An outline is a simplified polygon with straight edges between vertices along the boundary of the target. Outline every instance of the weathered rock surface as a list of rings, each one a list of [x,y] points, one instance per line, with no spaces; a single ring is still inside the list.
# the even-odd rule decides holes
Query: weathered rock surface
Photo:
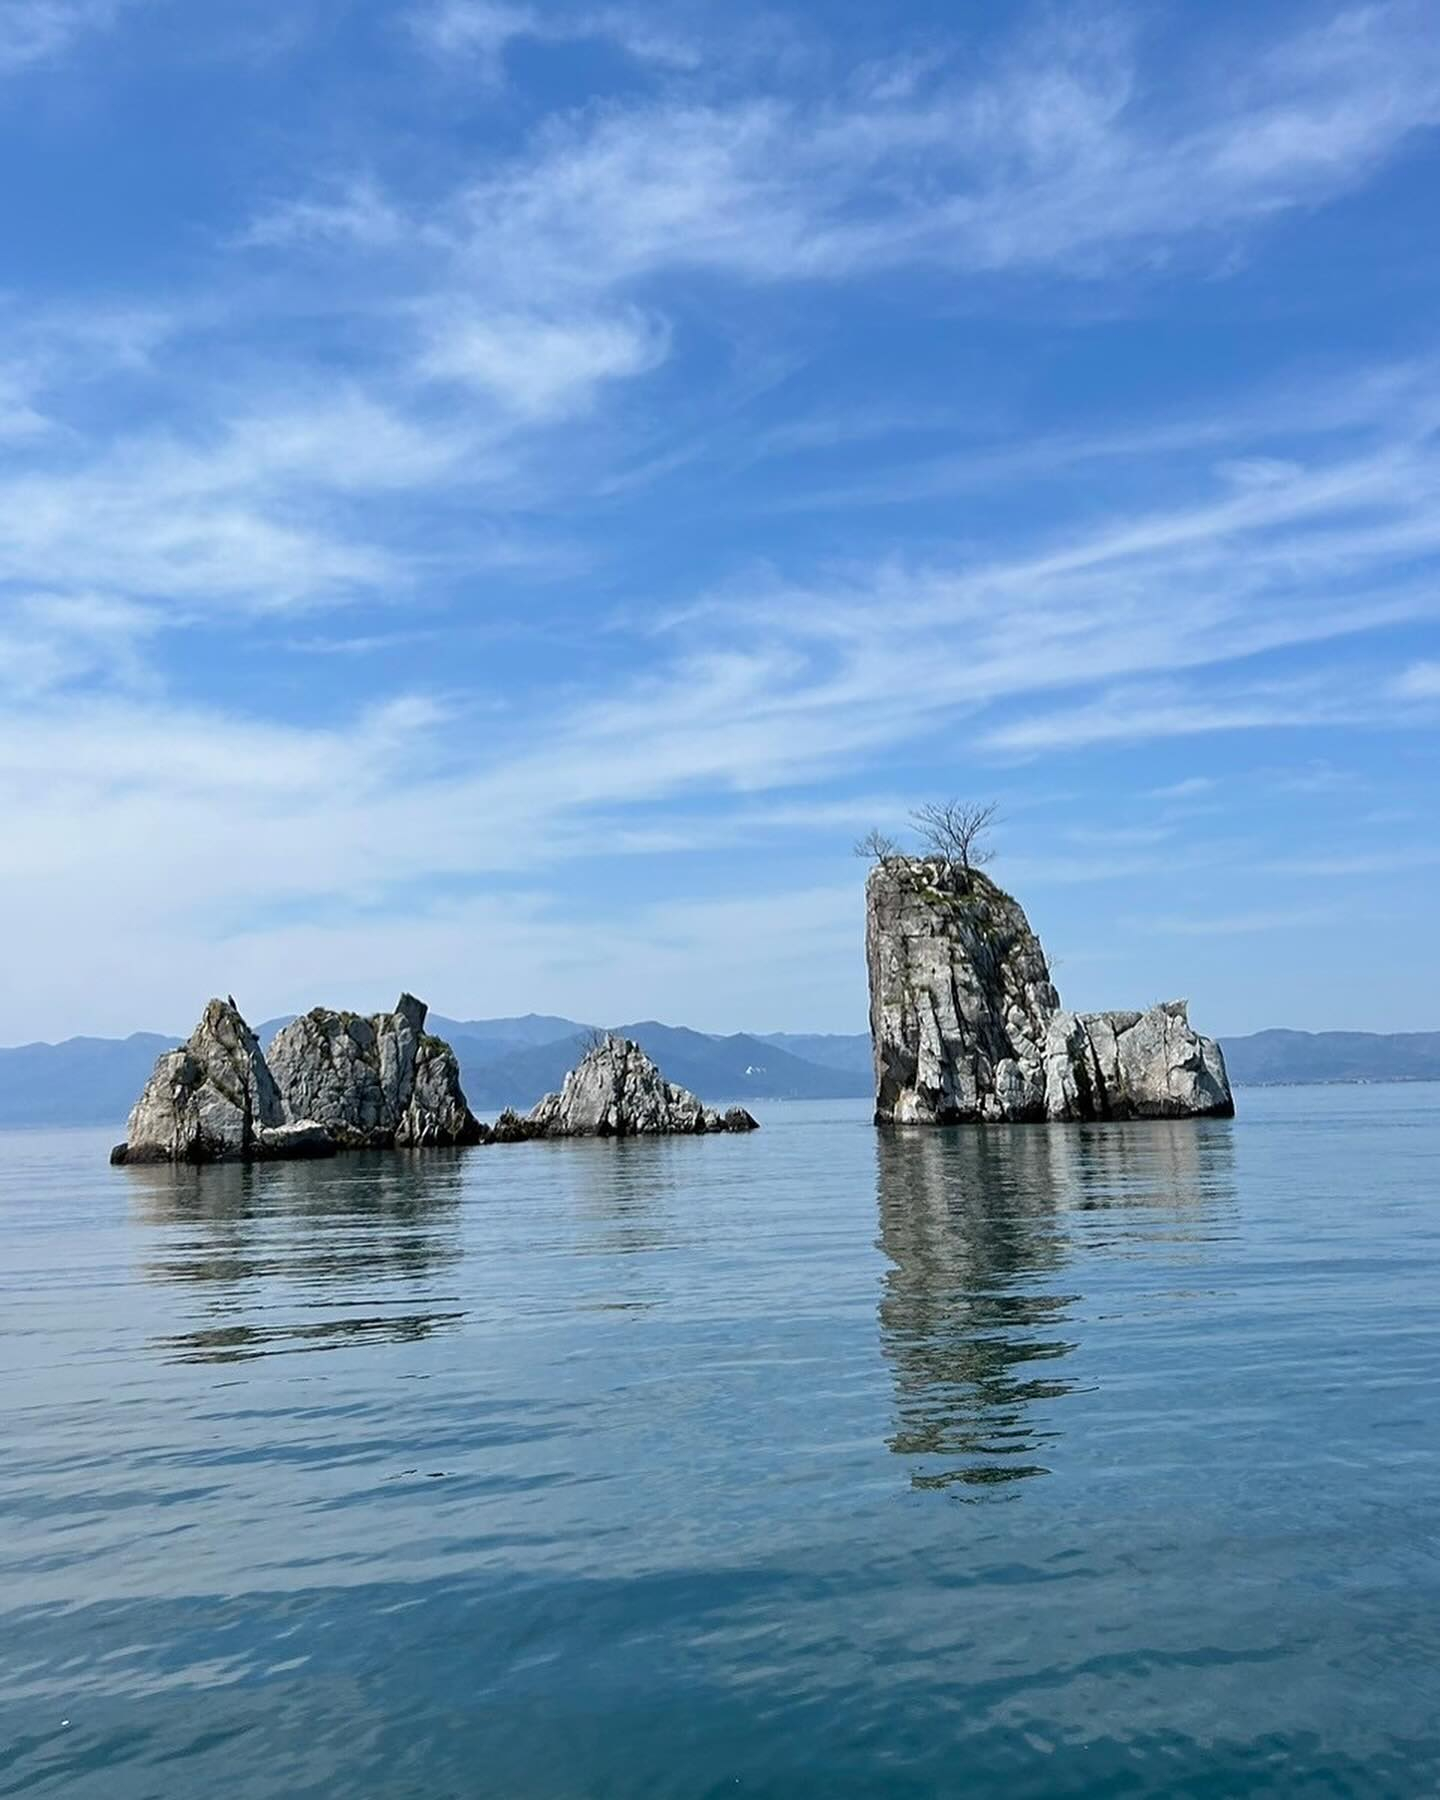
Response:
[[[447,1044],[425,1032],[426,1005],[408,994],[402,995],[393,1011],[369,1017],[317,1007],[281,1029],[266,1054],[289,1119],[311,1119],[325,1128],[342,1148],[424,1147],[481,1143],[486,1134],[464,1100],[456,1057]]]
[[[328,1130],[313,1121],[300,1121],[257,1132],[252,1154],[252,1160],[302,1159],[334,1156],[340,1146]]]
[[[1189,1025],[1186,1001],[1178,1000],[1159,1004],[1145,1012],[1057,1013],[1051,1022],[1046,1045],[1046,1117],[1062,1120],[1105,1118],[1168,1118],[1231,1115],[1234,1109],[1222,1052],[1214,1040],[1200,1036]]]
[[[725,1112],[706,1107],[695,1095],[666,1081],[657,1067],[634,1041],[612,1036],[597,1042],[567,1076],[560,1093],[545,1096],[524,1120],[524,1135],[532,1137],[625,1137],[643,1135],[750,1131],[758,1128],[757,1122],[744,1108],[734,1107]]]
[[[126,1142],[113,1150],[111,1160],[118,1163],[244,1161],[258,1155],[279,1154],[288,1127],[281,1096],[256,1040],[232,1000],[212,999],[186,1045],[160,1055],[151,1077],[128,1118]],[[302,1154],[319,1154],[309,1136]]]
[[[867,883],[867,944],[876,1081],[876,1123],[916,1124],[1231,1115],[1233,1106],[1221,1050],[1190,1027],[1184,1002],[1169,1002],[1146,1011],[1081,1015],[1062,1011],[1042,947],[1019,904],[980,871],[963,871],[933,859],[893,857],[873,869]]]
[[[537,1134],[527,1118],[519,1113],[512,1107],[506,1107],[498,1115],[488,1131],[488,1141],[493,1144],[502,1144],[528,1141]]]
[[[488,1135],[466,1105],[453,1050],[425,1032],[426,1006],[405,994],[393,1013],[367,1018],[317,1008],[278,1033],[266,1057],[232,1001],[211,1000],[193,1035],[181,1049],[163,1053],[128,1121],[126,1142],[111,1151],[114,1163],[230,1161],[328,1156],[343,1148],[421,1147],[479,1143]]]

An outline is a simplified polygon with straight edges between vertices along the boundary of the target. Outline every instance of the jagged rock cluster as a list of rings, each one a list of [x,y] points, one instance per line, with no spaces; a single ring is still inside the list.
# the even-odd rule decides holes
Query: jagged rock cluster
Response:
[[[457,1060],[449,1045],[425,1032],[426,1006],[403,994],[393,1012],[367,1017],[318,1007],[280,1029],[265,1055],[231,999],[211,1001],[185,1047],[162,1054],[128,1121],[126,1141],[111,1152],[115,1163],[246,1161],[271,1158],[333,1155],[339,1150],[519,1142],[541,1137],[619,1137],[754,1130],[755,1118],[738,1106],[722,1114],[667,1080],[634,1042],[610,1036],[596,1043],[567,1077],[561,1093],[548,1095],[525,1117],[508,1110],[488,1129],[471,1114],[461,1087]]]
[[[705,1106],[695,1095],[665,1080],[655,1063],[631,1040],[609,1035],[594,1044],[566,1078],[561,1092],[544,1097],[525,1119],[503,1114],[495,1129],[495,1137],[627,1137],[645,1135],[752,1131],[758,1128],[755,1118],[738,1106],[723,1112]]]
[[[212,999],[186,1045],[160,1055],[151,1077],[129,1117],[126,1142],[112,1151],[112,1162],[249,1160],[272,1157],[334,1154],[335,1144],[312,1122],[292,1123],[287,1117],[279,1091],[255,1037],[231,1001]]]
[[[1046,1116],[1052,1119],[1077,1120],[1100,1118],[1230,1116],[1235,1111],[1222,1051],[1215,1040],[1197,1034],[1190,1025],[1185,1000],[1159,1003],[1145,1012],[1113,1011],[1091,1014],[1057,1013],[1050,1023],[1046,1044]]]
[[[182,1049],[163,1053],[128,1121],[126,1141],[114,1149],[111,1160],[118,1163],[244,1161],[268,1158],[333,1155],[338,1150],[480,1143],[486,1133],[464,1102],[456,1060],[449,1046],[424,1032],[426,1006],[404,994],[393,1012],[367,1018],[318,1008],[278,1032],[266,1056],[232,1000],[210,1000],[196,1029]]]
[[[403,994],[392,1012],[369,1017],[317,1007],[281,1029],[266,1053],[288,1117],[312,1120],[326,1129],[340,1148],[422,1147],[478,1143],[486,1135],[464,1100],[457,1061],[449,1045],[425,1032],[426,1005]]]
[[[1072,1013],[1061,1010],[1042,947],[1019,904],[982,873],[934,859],[894,856],[875,866],[867,883],[867,948],[876,1075],[876,1122],[906,1124],[1232,1115],[1233,1104],[1220,1046],[1192,1031],[1184,1001],[1167,1002],[1146,1012]]]

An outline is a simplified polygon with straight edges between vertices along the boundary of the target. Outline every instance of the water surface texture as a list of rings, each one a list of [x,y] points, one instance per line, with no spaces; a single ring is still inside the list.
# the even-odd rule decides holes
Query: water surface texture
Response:
[[[683,1796],[1434,1794],[1440,1781],[1440,1088],[1245,1091],[1238,1121],[876,1134],[850,1103],[769,1107],[756,1137],[522,1146],[207,1171],[110,1170],[105,1133],[0,1136],[0,1792],[77,1800]]]

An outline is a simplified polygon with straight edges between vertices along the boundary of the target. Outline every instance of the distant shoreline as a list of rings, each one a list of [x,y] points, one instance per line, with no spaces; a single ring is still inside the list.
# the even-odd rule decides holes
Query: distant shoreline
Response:
[[[1292,1089],[1440,1086],[1440,1076],[1397,1076],[1369,1078],[1325,1078],[1305,1081],[1235,1082],[1235,1088],[1250,1091],[1270,1091]],[[125,1115],[103,1119],[11,1121],[0,1123],[0,1133],[36,1133],[50,1131],[86,1131],[124,1133]],[[837,1095],[804,1097],[778,1096],[751,1102],[764,1106],[820,1105],[839,1102],[864,1104],[863,1096]],[[721,1095],[712,1100],[717,1105],[727,1104],[727,1096]],[[485,1117],[492,1109],[482,1109],[480,1116]],[[743,1101],[744,1095],[728,1097]]]

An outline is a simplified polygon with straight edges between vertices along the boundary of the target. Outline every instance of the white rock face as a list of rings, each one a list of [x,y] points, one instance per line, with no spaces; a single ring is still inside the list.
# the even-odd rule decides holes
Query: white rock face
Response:
[[[562,1091],[542,1098],[524,1122],[525,1135],[535,1137],[593,1136],[622,1137],[668,1133],[690,1134],[758,1129],[756,1120],[743,1108],[735,1107],[724,1113],[706,1107],[695,1095],[666,1081],[656,1066],[633,1041],[608,1036],[594,1045],[566,1078]]]
[[[111,1153],[113,1162],[203,1162],[247,1159],[261,1152],[266,1138],[285,1129],[287,1121],[280,1094],[254,1036],[231,1000],[212,999],[184,1047],[163,1053],[128,1119],[126,1142]]]
[[[867,944],[877,1096],[876,1123],[916,1124],[1231,1115],[1234,1108],[1220,1048],[1191,1029],[1184,1002],[1170,1002],[1147,1011],[1084,1015],[1062,1012],[1042,947],[1019,904],[980,871],[958,871],[934,859],[894,857],[873,869],[867,883]]]
[[[486,1135],[465,1102],[454,1053],[446,1043],[425,1033],[426,1005],[408,994],[402,995],[393,1012],[368,1017],[316,1007],[278,1032],[266,1053],[288,1118],[317,1121],[344,1148],[422,1147],[478,1143]]]
[[[1145,1012],[1057,1013],[1050,1023],[1045,1060],[1046,1114],[1053,1120],[1230,1116],[1234,1108],[1222,1054],[1216,1041],[1198,1035],[1189,1025],[1186,1002],[1170,1000]]]
[[[252,1154],[252,1160],[274,1160],[333,1157],[339,1147],[329,1132],[322,1126],[312,1121],[300,1121],[262,1130],[257,1133]]]

